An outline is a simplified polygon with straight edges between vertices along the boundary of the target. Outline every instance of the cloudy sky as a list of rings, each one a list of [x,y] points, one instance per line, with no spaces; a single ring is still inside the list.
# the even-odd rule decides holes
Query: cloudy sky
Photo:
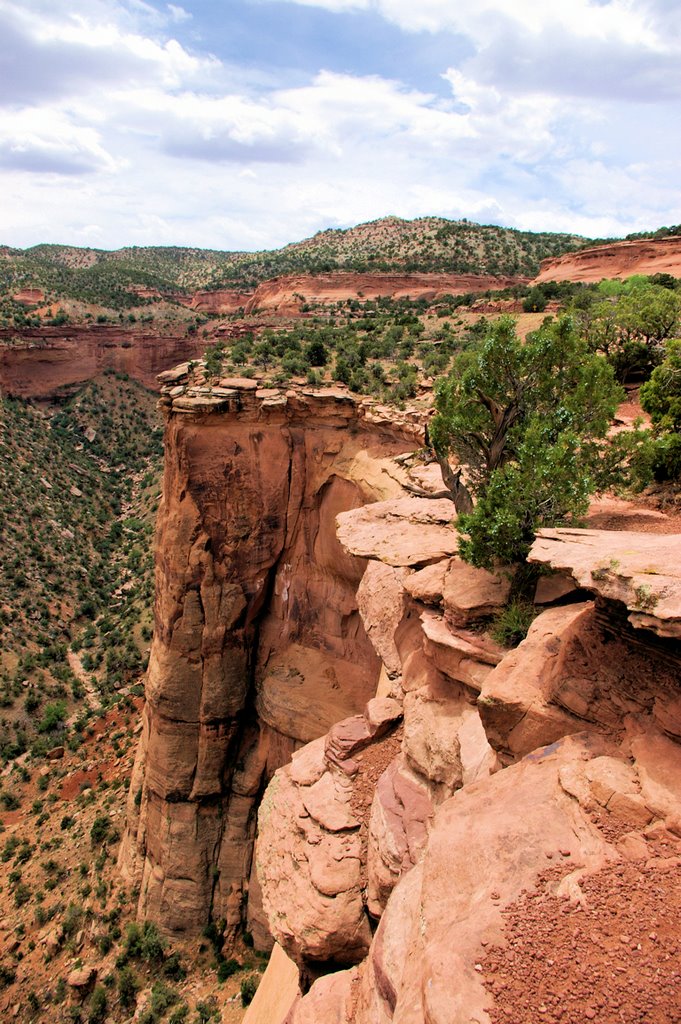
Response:
[[[0,242],[22,247],[45,241],[113,248],[130,244],[173,244],[246,250],[277,247],[327,227],[343,227],[393,213],[408,218],[432,214],[531,229],[568,230],[591,236],[615,235],[681,222],[681,7],[679,0],[182,0],[176,3],[129,0],[0,0]]]

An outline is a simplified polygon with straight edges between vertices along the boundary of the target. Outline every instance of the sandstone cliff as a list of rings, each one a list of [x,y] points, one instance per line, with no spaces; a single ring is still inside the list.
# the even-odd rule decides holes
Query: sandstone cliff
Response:
[[[62,389],[83,383],[109,368],[123,372],[150,389],[157,388],[157,375],[182,360],[195,357],[204,352],[206,342],[187,335],[163,335],[109,325],[92,325],[22,329],[18,344],[14,339],[18,333],[9,329],[0,329],[0,390],[21,397],[47,397]]]
[[[364,560],[342,549],[335,535],[334,518],[342,511],[401,492],[405,470],[391,458],[420,444],[423,430],[419,422],[396,422],[341,390],[279,392],[246,380],[224,381],[217,388],[185,388],[181,371],[165,374],[166,460],[162,505],[157,529],[156,624],[149,665],[144,726],[129,801],[129,822],[120,857],[124,873],[141,884],[140,913],[159,921],[169,932],[200,931],[212,915],[233,929],[242,922],[242,895],[248,888],[257,807],[264,784],[296,748],[326,733],[333,723],[361,709],[376,691],[381,666],[358,613],[356,592],[365,567]],[[250,925],[260,939],[257,890],[250,902]]]
[[[175,934],[200,930],[210,916],[227,921],[228,934],[245,921],[260,945],[273,938],[277,949],[247,1018],[248,1024],[531,1024],[644,1018],[651,985],[657,993],[650,1024],[665,1024],[678,1006],[677,923],[681,893],[673,880],[681,862],[681,577],[677,537],[587,530],[543,530],[530,557],[546,567],[534,597],[538,614],[521,646],[510,651],[490,639],[487,623],[508,598],[511,579],[463,564],[457,556],[452,504],[442,495],[439,471],[408,454],[422,442],[422,424],[333,390],[259,388],[254,381],[224,380],[216,387],[188,386],[185,367],[164,375],[166,471],[157,538],[156,628],[147,682],[147,701],[121,853],[122,872],[140,884],[139,912]],[[577,948],[590,962],[575,969]]]
[[[644,239],[617,242],[585,249],[542,261],[540,272],[533,283],[549,281],[570,281],[597,282],[603,279],[623,279],[636,274],[653,275],[657,273],[667,273],[677,277],[681,276],[681,236],[671,236],[657,239]]]
[[[418,299],[423,297],[432,300],[447,294],[459,295],[468,292],[481,292],[490,289],[501,289],[525,282],[525,278],[496,278],[488,275],[428,273],[369,273],[335,272],[326,274],[290,276],[275,278],[260,285],[249,300],[245,308],[247,314],[255,310],[276,311],[281,314],[296,314],[304,303],[327,305],[352,299],[364,301],[381,297]]]
[[[380,504],[339,516],[339,533],[347,550],[370,558],[357,597],[367,632],[383,662],[386,698],[370,701],[362,715],[334,725],[327,737],[296,752],[291,765],[278,770],[262,801],[257,857],[264,904],[273,936],[300,968],[302,992],[279,1020],[294,1024],[333,1021],[357,1024],[457,1024],[595,1019],[636,1019],[654,997],[639,981],[639,967],[659,998],[650,1020],[663,1024],[678,1006],[673,919],[681,904],[673,876],[681,861],[681,661],[676,638],[681,621],[681,572],[668,556],[680,538],[570,530],[545,531],[534,546],[532,558],[561,568],[563,575],[543,580],[536,600],[546,606],[518,649],[506,652],[487,640],[479,625],[507,596],[508,581],[444,556],[415,569],[409,532],[421,514],[417,507],[394,508],[390,522]],[[534,944],[543,942],[548,964],[562,963],[558,979],[540,968],[533,977]],[[608,925],[615,952],[602,949],[593,924],[606,913],[619,916]],[[589,971],[570,954],[580,941],[597,966]],[[617,956],[622,942],[637,949],[638,967]],[[279,957],[264,983],[263,1000],[281,968]],[[367,547],[366,516],[374,519],[373,553]],[[257,1005],[245,1020],[259,1024]]]

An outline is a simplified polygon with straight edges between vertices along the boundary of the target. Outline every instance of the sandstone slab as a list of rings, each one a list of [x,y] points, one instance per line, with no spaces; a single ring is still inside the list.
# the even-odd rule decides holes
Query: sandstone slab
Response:
[[[456,515],[453,503],[447,499],[430,499],[410,497],[375,503],[337,516],[339,539],[345,548],[356,556],[376,559],[396,567],[417,567],[440,561],[457,551],[457,534],[453,525]]]
[[[554,569],[569,573],[580,586],[609,600],[623,603],[629,611],[629,620],[634,627],[648,629],[663,637],[681,638],[681,540],[680,536],[595,530],[547,529],[540,530],[530,552],[529,561],[550,565]]]

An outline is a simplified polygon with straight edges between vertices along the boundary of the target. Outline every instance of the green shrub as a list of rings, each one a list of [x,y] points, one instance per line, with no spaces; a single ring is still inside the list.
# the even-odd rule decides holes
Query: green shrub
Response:
[[[217,979],[219,983],[223,983],[241,969],[241,965],[237,960],[232,958],[233,959],[223,960],[219,963],[217,971]]]
[[[251,975],[241,981],[240,991],[242,1006],[244,1007],[248,1006],[252,1001],[257,990],[260,979],[256,975]]]
[[[151,1007],[154,1012],[162,1016],[167,1010],[178,1002],[179,996],[176,990],[161,980],[154,982],[151,991]]]
[[[526,636],[530,626],[536,615],[536,609],[531,603],[519,600],[513,600],[495,616],[491,632],[493,639],[502,646],[513,647],[518,645]]]
[[[52,732],[59,728],[63,723],[67,714],[67,707],[65,701],[60,700],[49,704],[45,708],[43,718],[38,724],[37,728],[39,733],[47,733]]]
[[[103,1024],[106,1018],[108,1003],[106,991],[102,984],[95,986],[89,1005],[88,1024]]]
[[[95,818],[90,831],[90,838],[93,845],[101,844],[109,838],[111,830],[111,820],[108,815],[100,815]]]

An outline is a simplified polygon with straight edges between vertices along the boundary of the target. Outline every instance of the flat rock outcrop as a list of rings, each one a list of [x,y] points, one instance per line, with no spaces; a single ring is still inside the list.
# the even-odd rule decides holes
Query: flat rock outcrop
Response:
[[[633,626],[650,630],[663,637],[681,638],[681,537],[672,535],[612,532],[601,530],[573,530],[564,529],[540,530],[531,550],[528,560],[549,565],[554,569],[567,573],[583,588],[611,601],[621,602],[628,610],[628,619]]]

